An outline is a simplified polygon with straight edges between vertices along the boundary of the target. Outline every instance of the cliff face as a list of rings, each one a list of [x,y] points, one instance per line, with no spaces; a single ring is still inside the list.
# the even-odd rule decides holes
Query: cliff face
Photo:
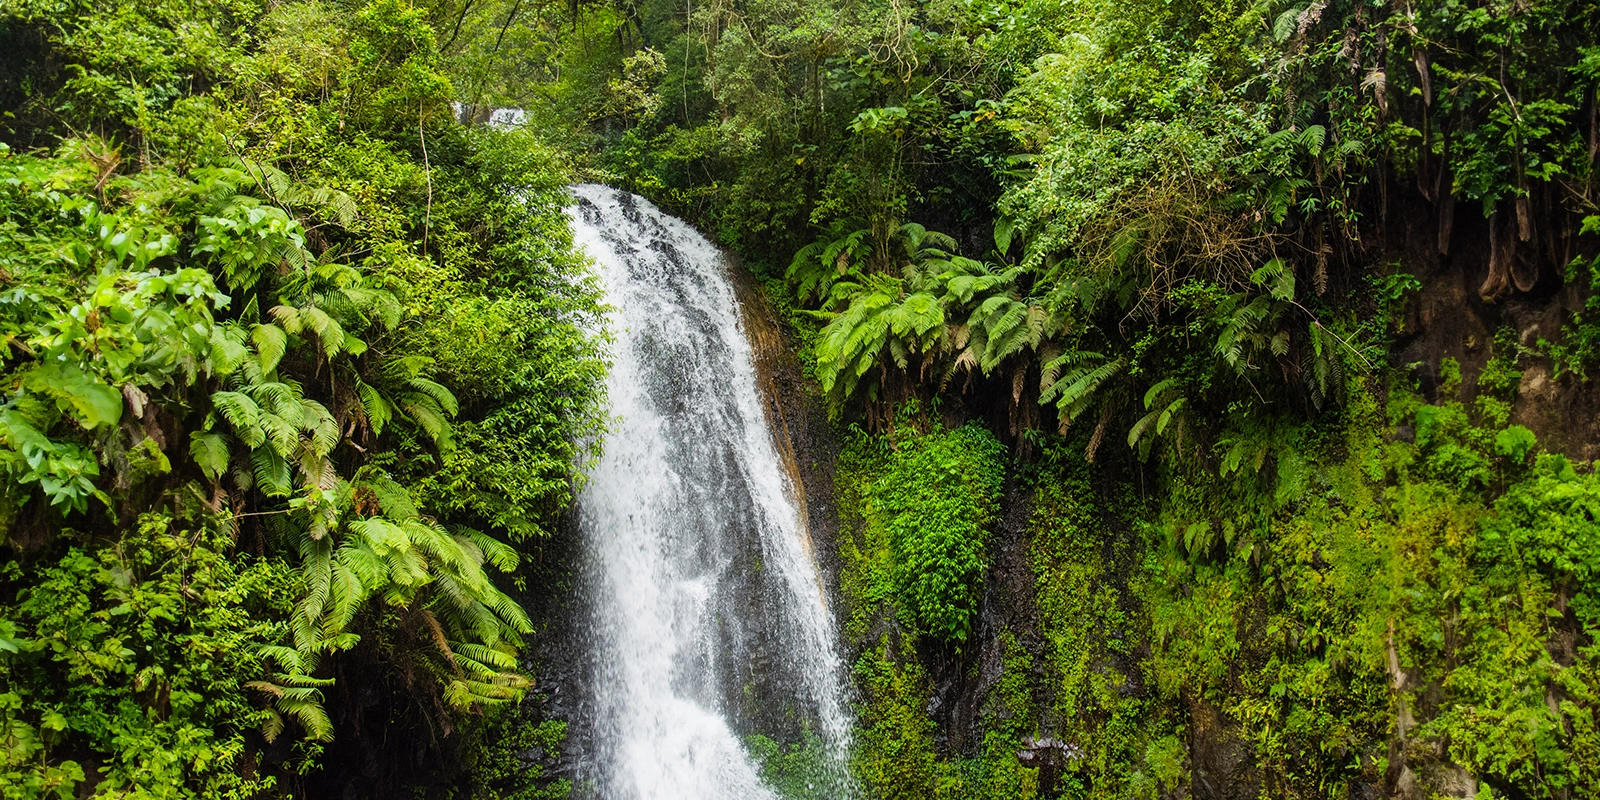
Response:
[[[1474,797],[1484,790],[1520,797],[1517,781],[1469,771],[1450,736],[1451,673],[1480,648],[1445,619],[1442,650],[1420,649],[1404,618],[1370,624],[1373,654],[1363,666],[1333,643],[1345,634],[1278,631],[1292,566],[1271,566],[1270,559],[1300,560],[1317,581],[1351,580],[1390,591],[1376,570],[1395,569],[1447,596],[1445,562],[1488,568],[1471,541],[1506,478],[1476,501],[1421,501],[1415,513],[1455,514],[1468,522],[1443,524],[1403,547],[1450,548],[1467,536],[1462,554],[1424,564],[1398,556],[1388,567],[1342,565],[1328,540],[1295,556],[1280,540],[1264,539],[1241,563],[1257,582],[1247,597],[1212,597],[1234,609],[1225,621],[1155,619],[1220,588],[1192,572],[1175,587],[1154,588],[1151,564],[1164,557],[1148,527],[1163,518],[1159,467],[1103,451],[1097,464],[1072,463],[1033,451],[1011,465],[988,545],[988,563],[972,637],[960,647],[914,634],[894,600],[864,608],[848,589],[861,566],[840,553],[863,544],[868,522],[838,496],[849,479],[837,469],[841,438],[792,352],[797,343],[752,277],[741,289],[775,428],[786,440],[797,485],[803,490],[813,538],[855,672],[863,725],[858,759],[872,796],[918,796],[919,791],[979,797],[1112,796],[1235,798],[1299,794],[1322,781],[1358,798]],[[1523,425],[1537,436],[1540,450],[1587,462],[1600,455],[1600,389],[1569,374],[1556,379],[1539,341],[1554,341],[1585,300],[1579,288],[1557,278],[1555,262],[1596,248],[1571,233],[1534,254],[1507,256],[1489,221],[1462,214],[1445,226],[1437,209],[1419,201],[1414,208],[1394,210],[1387,240],[1374,243],[1374,252],[1414,273],[1422,288],[1407,299],[1388,365],[1375,365],[1365,423],[1348,411],[1349,442],[1313,459],[1332,470],[1358,440],[1418,454],[1412,422],[1380,411],[1390,395],[1379,374],[1416,382],[1414,402],[1478,410],[1479,376],[1495,360],[1515,367],[1506,425]],[[1308,663],[1324,663],[1340,692],[1325,715],[1331,754],[1314,755],[1317,740],[1275,740],[1241,717],[1283,687],[1257,686],[1279,663],[1286,645]],[[1215,682],[1203,690],[1161,673],[1184,637],[1212,635],[1184,625],[1226,624],[1234,649],[1218,660]],[[1569,611],[1551,618],[1545,640],[1555,670],[1571,669],[1587,636]],[[1019,764],[1018,746],[1050,735],[1069,739],[1082,755],[1058,771]],[[1372,484],[1381,517],[1402,529],[1414,524],[1394,496],[1420,486],[1393,472]],[[1556,716],[1575,713],[1565,690],[1550,688],[1545,702]],[[1283,502],[1285,509],[1334,489],[1311,482]],[[903,769],[890,775],[879,758],[887,736]],[[1288,526],[1323,524],[1297,512],[1278,512]],[[1491,292],[1485,288],[1508,262],[1518,271]],[[1341,515],[1359,514],[1348,497],[1329,506]],[[1438,614],[1462,616],[1460,603],[1448,600]],[[983,409],[984,399],[957,400],[960,408]],[[1175,605],[1152,609],[1154,597],[1178,598]],[[1341,760],[1346,765],[1319,778],[1316,771]],[[1573,586],[1556,588],[1562,611]]]
[[[838,596],[840,515],[834,497],[834,470],[839,451],[838,436],[827,415],[816,386],[806,376],[783,325],[767,297],[761,283],[753,274],[732,262],[732,273],[743,314],[742,320],[752,348],[759,387],[766,401],[768,417],[804,516],[810,540],[830,599]]]
[[[1579,236],[1571,227],[1573,219],[1562,213],[1565,225],[1535,225],[1527,243],[1521,243],[1510,220],[1484,219],[1476,210],[1444,209],[1415,195],[1393,200],[1385,239],[1375,247],[1386,261],[1414,274],[1423,288],[1408,300],[1398,345],[1391,355],[1392,365],[1413,370],[1425,395],[1433,399],[1446,358],[1461,364],[1467,400],[1477,395],[1474,378],[1499,351],[1514,345],[1524,349],[1521,378],[1510,421],[1529,427],[1549,450],[1590,462],[1600,454],[1600,382],[1583,382],[1570,375],[1553,378],[1551,361],[1532,352],[1542,343],[1561,341],[1563,329],[1584,306],[1583,287],[1562,277],[1570,263],[1586,264],[1600,249],[1595,236]],[[1495,274],[1503,268],[1510,274],[1505,279]],[[1521,245],[1506,252],[1511,240]]]

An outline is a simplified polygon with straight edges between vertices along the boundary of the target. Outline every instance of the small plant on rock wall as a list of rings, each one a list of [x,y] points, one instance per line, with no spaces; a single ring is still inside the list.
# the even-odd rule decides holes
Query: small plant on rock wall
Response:
[[[967,640],[988,561],[988,533],[996,514],[1004,472],[1003,446],[991,433],[976,424],[949,431],[936,427],[928,433],[909,432],[903,425],[891,439],[880,440],[891,448],[887,454],[888,470],[869,488],[870,515],[878,517],[886,532],[893,563],[889,573],[900,605],[917,629],[939,640],[959,646]]]

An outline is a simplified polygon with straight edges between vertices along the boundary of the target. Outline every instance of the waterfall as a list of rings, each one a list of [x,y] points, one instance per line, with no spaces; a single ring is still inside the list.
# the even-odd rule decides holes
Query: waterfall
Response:
[[[851,794],[844,767],[849,731],[834,627],[798,506],[764,412],[740,311],[722,252],[693,229],[635,195],[602,186],[575,186],[574,238],[596,262],[614,334],[614,364],[607,383],[613,426],[577,504],[577,522],[587,546],[586,588],[592,619],[592,685],[586,717],[592,748],[588,780],[605,800],[763,800],[781,796],[762,780],[745,744],[753,733],[811,742],[821,763],[803,782],[805,797],[842,798]]]

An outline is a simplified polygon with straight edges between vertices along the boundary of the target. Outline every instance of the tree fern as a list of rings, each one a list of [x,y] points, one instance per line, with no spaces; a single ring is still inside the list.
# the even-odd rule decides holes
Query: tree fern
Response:
[[[1062,415],[1063,427],[1073,421],[1091,404],[1101,386],[1124,370],[1127,364],[1124,358],[1109,359],[1099,353],[1072,350],[1054,359],[1047,367],[1061,372],[1061,376],[1041,391],[1040,401],[1044,403],[1055,402]]]

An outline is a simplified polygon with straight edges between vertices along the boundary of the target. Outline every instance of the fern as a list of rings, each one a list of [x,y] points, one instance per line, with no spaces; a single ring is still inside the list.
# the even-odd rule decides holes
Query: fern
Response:
[[[261,426],[262,411],[252,399],[243,393],[231,391],[219,391],[212,394],[212,404],[232,428],[236,437],[248,448],[259,448],[266,440],[266,435]]]
[[[196,432],[191,434],[190,445],[190,455],[206,477],[213,482],[219,481],[227,467],[230,459],[229,446],[221,434]]]
[[[1128,362],[1121,358],[1109,359],[1098,352],[1068,351],[1047,365],[1048,369],[1062,371],[1061,377],[1044,388],[1040,397],[1040,403],[1055,402],[1062,415],[1063,426],[1071,423],[1091,404],[1101,386],[1124,370]]]
[[[250,354],[244,343],[244,330],[237,325],[225,324],[212,327],[210,339],[210,351],[207,358],[207,366],[210,374],[221,377],[232,375]]]
[[[393,417],[393,411],[391,405],[376,388],[358,379],[356,381],[356,390],[368,425],[372,430],[374,434],[381,434],[383,429]]]
[[[1177,380],[1169,378],[1156,383],[1147,391],[1143,400],[1146,412],[1129,431],[1127,442],[1129,446],[1137,449],[1142,459],[1147,458],[1153,441],[1166,433],[1167,429],[1177,420],[1187,404],[1187,398],[1179,394]]]
[[[439,409],[449,416],[455,416],[459,410],[459,405],[457,399],[446,387],[434,381],[419,377],[410,379],[406,383],[407,388],[430,398]]]
[[[288,343],[287,333],[281,328],[272,324],[257,324],[252,327],[250,338],[256,349],[262,371],[269,374],[274,372],[287,351]]]
[[[520,559],[516,549],[481,532],[473,529],[462,529],[460,534],[483,554],[483,560],[503,572],[509,573],[515,571]]]
[[[289,467],[283,456],[274,449],[267,447],[257,447],[250,451],[249,457],[256,486],[267,497],[287,497],[292,493],[293,489]]]
[[[340,440],[340,433],[338,425],[332,415],[320,402],[307,398],[300,398],[302,428],[310,433],[311,452],[318,456],[324,456],[331,453]]]

